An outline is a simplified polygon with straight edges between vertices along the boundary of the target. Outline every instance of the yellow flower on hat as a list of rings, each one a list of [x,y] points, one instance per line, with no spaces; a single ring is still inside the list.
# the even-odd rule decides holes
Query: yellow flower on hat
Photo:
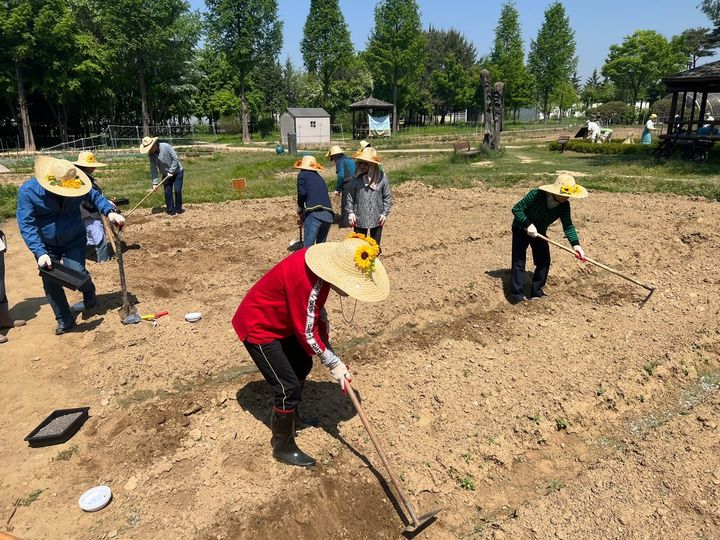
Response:
[[[345,239],[356,238],[366,241],[369,245],[370,249],[373,254],[373,258],[375,258],[379,255],[380,251],[379,246],[375,240],[371,237],[369,237],[363,234],[359,233],[352,232],[347,235]]]
[[[358,247],[355,253],[354,258],[355,265],[365,274],[371,274],[376,256],[372,247],[368,245]]]
[[[582,190],[580,186],[576,184],[572,185],[568,184],[561,185],[560,192],[562,194],[572,195],[576,195],[581,194]]]

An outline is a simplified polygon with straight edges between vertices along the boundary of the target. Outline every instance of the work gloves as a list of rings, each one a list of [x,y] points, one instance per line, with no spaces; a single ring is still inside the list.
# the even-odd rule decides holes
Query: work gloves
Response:
[[[115,223],[118,228],[119,229],[123,229],[122,228],[125,223],[125,218],[121,215],[115,212],[110,212],[108,215],[108,220],[109,218],[110,222]]]
[[[526,229],[527,234],[532,238],[536,238],[538,236],[538,232],[536,227],[535,225],[531,223]]]
[[[573,246],[573,250],[574,248],[576,258],[583,262],[587,262],[586,256],[583,250],[580,245],[577,245]]]
[[[346,391],[345,385],[345,381],[352,382],[352,375],[345,364],[339,360],[336,366],[332,368],[330,372],[334,379],[340,384],[343,391]]]
[[[355,214],[354,213],[350,213],[348,217],[349,224],[354,227],[357,223],[357,218]]]
[[[47,254],[43,254],[45,255],[42,255],[38,258],[37,263],[39,268],[47,267],[48,269],[52,269],[52,261],[49,255]]]

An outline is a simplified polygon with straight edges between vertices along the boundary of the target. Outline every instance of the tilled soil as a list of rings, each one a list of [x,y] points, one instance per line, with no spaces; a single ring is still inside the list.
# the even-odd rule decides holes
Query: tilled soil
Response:
[[[391,279],[391,297],[382,304],[357,304],[331,296],[328,302],[335,350],[351,365],[363,405],[419,514],[442,507],[439,517],[418,538],[720,538],[720,396],[719,281],[715,257],[720,247],[720,205],[706,200],[666,196],[597,194],[573,204],[573,217],[588,255],[658,289],[644,307],[645,289],[594,267],[585,267],[557,248],[544,299],[510,306],[502,289],[509,279],[511,206],[528,188],[439,190],[415,182],[395,188],[395,205],[384,232],[382,257]],[[9,332],[10,343],[0,346],[0,388],[6,406],[0,411],[0,531],[17,498],[24,498],[10,523],[19,538],[400,538],[404,524],[378,457],[350,402],[318,364],[306,386],[303,411],[320,419],[321,427],[300,432],[297,443],[319,463],[309,471],[278,464],[270,455],[268,420],[272,396],[230,326],[230,318],[246,290],[284,255],[295,233],[291,198],[191,206],[175,219],[142,211],[132,217],[124,233],[126,274],[140,314],[169,310],[156,324],[121,325],[117,310],[121,302],[116,264],[89,264],[100,295],[100,308],[82,322],[81,331],[57,337],[31,254],[22,245],[13,223],[5,223],[11,247],[7,260],[8,288],[14,313],[32,318],[26,327]],[[22,439],[53,409],[90,405],[91,420],[64,445],[30,449]],[[84,514],[76,504],[83,491],[101,483],[113,488],[113,502],[99,513]],[[192,325],[182,318],[187,311],[201,311],[204,319]],[[549,234],[562,241],[558,223]],[[334,227],[331,241],[345,235]]]

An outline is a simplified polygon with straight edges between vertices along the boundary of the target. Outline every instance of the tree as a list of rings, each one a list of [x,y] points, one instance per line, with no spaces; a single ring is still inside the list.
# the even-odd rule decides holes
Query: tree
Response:
[[[654,31],[642,30],[636,32],[630,36],[626,36],[620,45],[611,45],[609,54],[602,69],[602,74],[613,82],[619,92],[632,106],[636,106],[637,100],[650,98],[650,93],[660,78],[681,70],[685,63],[685,55],[677,43],[671,44],[664,36]]]
[[[505,107],[507,111],[512,111],[514,117],[519,109],[530,104],[532,99],[529,91],[529,75],[524,62],[524,52],[518,11],[513,2],[503,4],[499,21],[495,31],[494,45],[489,57],[489,62],[495,67],[492,71],[494,80],[502,81],[505,85],[504,92]]]
[[[365,58],[372,72],[378,80],[389,88],[392,95],[393,109],[393,131],[397,131],[398,121],[398,89],[403,86],[408,88],[416,84],[423,69],[425,50],[425,39],[422,31],[419,10],[416,0],[380,0],[375,9],[375,25],[370,36]]]
[[[549,110],[550,96],[554,89],[569,81],[577,66],[577,61],[574,34],[564,8],[561,3],[555,2],[546,9],[544,16],[544,21],[535,40],[531,41],[531,45],[528,60],[528,68],[534,80],[535,87],[539,95],[545,120],[547,120]]]
[[[448,56],[442,69],[435,70],[432,74],[431,85],[434,97],[437,99],[440,105],[440,111],[443,119],[446,113],[466,107],[471,104],[474,93],[475,87],[471,86],[471,81],[467,69],[457,62],[453,56]]]
[[[349,30],[339,6],[338,0],[311,0],[310,9],[304,28],[303,38],[301,42],[301,50],[306,68],[310,74],[317,75],[321,81],[323,97],[326,101],[329,97],[331,84],[340,77],[342,71],[351,59],[354,51],[350,38]]]
[[[224,53],[229,63],[236,72],[238,83],[238,91],[242,105],[242,120],[243,142],[250,143],[250,137],[248,121],[249,111],[246,91],[253,73],[261,61],[276,61],[282,45],[282,22],[278,20],[277,13],[278,9],[277,0],[206,0],[209,38],[216,48]]]
[[[688,57],[687,67],[690,69],[695,68],[697,60],[703,57],[713,56],[714,53],[709,28],[699,27],[701,28],[692,28],[684,31],[678,36],[681,41],[680,47]]]

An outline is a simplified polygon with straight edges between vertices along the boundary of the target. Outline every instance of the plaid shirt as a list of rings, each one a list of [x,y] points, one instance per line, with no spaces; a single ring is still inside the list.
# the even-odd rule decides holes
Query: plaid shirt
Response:
[[[389,182],[386,175],[382,171],[382,177],[374,189],[370,187],[367,181],[367,175],[357,176],[352,179],[349,187],[347,200],[345,209],[348,214],[355,214],[358,228],[373,228],[378,226],[380,215],[384,215],[388,218],[392,205],[392,197]]]

